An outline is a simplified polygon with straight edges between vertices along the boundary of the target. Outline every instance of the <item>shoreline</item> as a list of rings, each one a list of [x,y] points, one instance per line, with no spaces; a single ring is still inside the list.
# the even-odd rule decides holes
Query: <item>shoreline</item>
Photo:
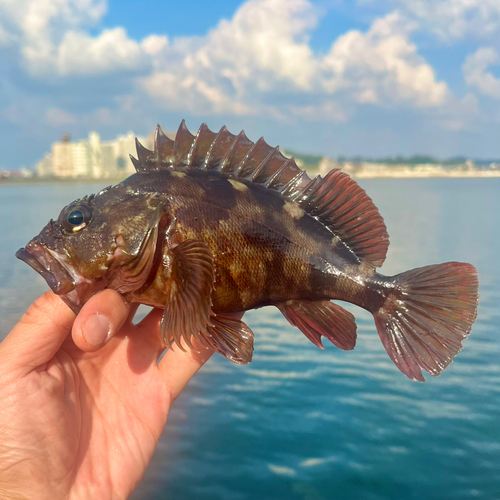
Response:
[[[464,178],[468,179],[475,178],[500,178],[500,171],[480,171],[470,172],[464,171],[466,172],[452,172],[445,174],[439,172],[433,173],[423,173],[415,172],[410,174],[402,173],[401,174],[395,173],[391,173],[383,174],[385,173],[372,174],[371,172],[363,173],[362,172],[354,174],[347,172],[351,177],[360,179],[373,178],[399,178],[397,179],[406,178],[412,179],[433,178]]]
[[[451,172],[447,173],[441,172],[387,172],[352,172],[346,171],[351,178],[355,179],[390,179],[388,178],[403,179],[447,178],[458,179],[487,178],[500,178],[500,169],[493,171],[475,171]],[[63,185],[78,184],[96,184],[100,183],[108,185],[112,185],[122,182],[126,178],[92,178],[8,178],[0,179],[0,187],[4,186],[23,185],[48,185],[59,184]],[[311,175],[317,175],[317,169],[312,169],[307,172]]]
[[[126,178],[18,178],[14,179],[0,179],[0,186],[27,185],[50,185],[59,184],[63,185],[84,184],[96,184],[101,183],[104,185],[113,185],[122,182]]]

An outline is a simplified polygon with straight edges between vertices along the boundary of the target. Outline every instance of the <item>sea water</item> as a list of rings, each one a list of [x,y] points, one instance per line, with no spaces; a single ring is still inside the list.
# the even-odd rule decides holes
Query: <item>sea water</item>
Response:
[[[358,341],[354,352],[342,352],[326,341],[322,352],[288,324],[274,307],[246,313],[245,320],[255,333],[255,359],[249,366],[237,366],[216,354],[196,376],[176,402],[152,463],[132,500],[279,500],[450,500],[473,499],[500,500],[500,179],[374,179],[359,182],[377,205],[386,222],[392,240],[382,273],[390,275],[428,264],[449,261],[471,262],[480,270],[480,301],[478,318],[461,354],[439,378],[427,377],[427,384],[412,382],[399,372],[387,355],[377,335],[371,314],[348,304],[358,323]],[[35,297],[48,288],[43,279],[25,264],[15,259],[15,251],[33,237],[51,217],[56,218],[61,208],[75,198],[100,190],[100,185],[53,185],[35,186],[0,186],[0,336],[5,335]]]

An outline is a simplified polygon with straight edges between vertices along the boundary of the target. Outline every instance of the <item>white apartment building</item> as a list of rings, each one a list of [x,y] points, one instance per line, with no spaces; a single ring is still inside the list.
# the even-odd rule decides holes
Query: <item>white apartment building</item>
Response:
[[[82,140],[75,142],[71,142],[68,136],[63,136],[62,141],[52,144],[51,153],[46,154],[42,160],[37,163],[36,172],[39,177],[45,177],[50,176],[68,178],[86,177],[91,178],[124,178],[135,172],[129,157],[130,153],[136,157],[135,134],[132,132],[119,136],[114,141],[101,141],[100,135],[92,130],[89,134],[88,140]],[[138,138],[145,147],[150,147],[148,138]]]
[[[39,177],[46,177],[52,175],[52,153],[45,153],[44,158],[37,163],[35,169],[35,175]]]

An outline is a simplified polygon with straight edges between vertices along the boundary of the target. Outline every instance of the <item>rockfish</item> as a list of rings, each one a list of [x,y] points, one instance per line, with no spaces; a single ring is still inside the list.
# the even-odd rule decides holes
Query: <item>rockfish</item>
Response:
[[[459,351],[476,317],[478,297],[477,271],[471,264],[452,262],[418,268],[389,277],[375,272],[383,264],[389,244],[385,223],[371,199],[347,174],[338,169],[312,179],[276,148],[270,147],[262,138],[253,144],[243,132],[234,136],[224,127],[216,134],[203,124],[194,137],[182,122],[173,142],[157,126],[153,152],[137,143],[137,159],[130,157],[137,172],[120,184],[71,203],[16,255],[42,275],[50,286],[76,314],[94,293],[106,288],[116,290],[128,301],[164,309],[160,332],[165,345],[192,346],[192,339],[211,347],[233,362],[244,364],[252,361],[253,333],[246,324],[230,314],[274,304],[289,322],[320,348],[322,335],[342,350],[352,350],[356,342],[356,324],[352,314],[330,300],[343,300],[372,312],[381,341],[394,363],[410,379],[424,381],[421,369],[438,376]]]

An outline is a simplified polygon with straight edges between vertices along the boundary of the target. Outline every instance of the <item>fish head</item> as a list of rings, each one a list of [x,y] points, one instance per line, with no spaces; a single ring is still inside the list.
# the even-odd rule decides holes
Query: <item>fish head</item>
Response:
[[[123,183],[111,188],[107,188],[99,193],[73,202],[63,208],[57,220],[52,220],[23,248],[15,256],[27,263],[44,278],[54,293],[58,294],[76,314],[88,299],[96,293],[106,288],[111,288],[123,293],[139,290],[151,281],[161,258],[165,228],[168,222],[168,214],[165,201],[160,200],[157,193],[138,193]]]

